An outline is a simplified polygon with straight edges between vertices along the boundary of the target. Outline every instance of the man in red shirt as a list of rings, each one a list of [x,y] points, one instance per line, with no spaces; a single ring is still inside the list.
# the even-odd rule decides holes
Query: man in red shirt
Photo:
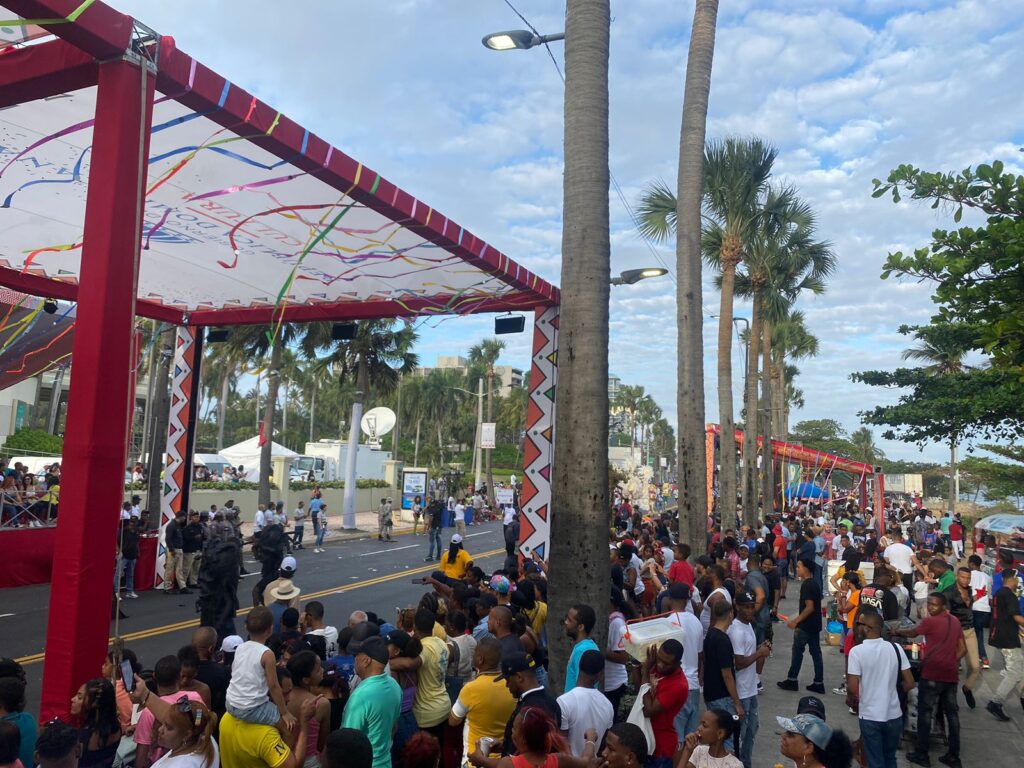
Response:
[[[963,527],[958,518],[954,518],[949,527],[949,534],[954,553],[958,561],[963,557],[964,548],[963,547]]]
[[[650,719],[655,738],[655,748],[644,768],[671,768],[678,744],[678,736],[673,724],[675,717],[686,703],[689,691],[686,677],[681,668],[683,646],[678,640],[668,639],[657,650],[652,646],[649,650],[647,663],[642,668],[643,683],[649,683],[651,687],[643,696],[643,714]]]
[[[923,636],[925,640],[922,661],[919,690],[916,749],[906,755],[909,762],[924,766],[930,766],[928,750],[933,713],[936,703],[941,701],[948,723],[948,751],[938,759],[952,768],[960,768],[960,727],[958,715],[957,692],[959,680],[959,660],[968,653],[960,623],[949,611],[947,597],[941,593],[934,593],[928,596],[927,605],[928,616],[914,627],[896,630],[895,634],[907,637]]]
[[[685,543],[679,543],[674,546],[674,559],[668,571],[668,578],[671,583],[682,582],[692,589],[694,582],[694,572],[692,566],[688,563],[688,559],[691,554],[691,549],[689,545]]]

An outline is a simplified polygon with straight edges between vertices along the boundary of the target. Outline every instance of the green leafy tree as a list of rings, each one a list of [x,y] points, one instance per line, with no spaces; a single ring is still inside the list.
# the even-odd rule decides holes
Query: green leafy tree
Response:
[[[973,347],[991,355],[994,367],[1011,369],[1019,374],[1024,368],[1024,176],[1006,172],[1002,162],[997,161],[954,173],[928,172],[903,164],[891,172],[885,182],[875,179],[873,197],[890,195],[896,204],[905,196],[912,200],[931,202],[933,208],[950,210],[954,223],[960,223],[965,209],[975,214],[971,218],[977,225],[965,225],[953,230],[935,229],[931,244],[908,254],[901,251],[889,254],[881,277],[894,276],[933,282],[938,312],[932,321],[945,325],[961,323],[974,330]]]

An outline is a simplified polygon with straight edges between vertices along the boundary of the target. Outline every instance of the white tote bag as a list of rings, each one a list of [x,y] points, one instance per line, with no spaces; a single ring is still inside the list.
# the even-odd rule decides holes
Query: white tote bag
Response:
[[[643,697],[651,688],[650,684],[644,683],[640,687],[635,701],[626,721],[639,727],[643,732],[646,738],[648,746],[648,753],[653,754],[655,747],[655,737],[652,725],[650,719],[643,714]]]

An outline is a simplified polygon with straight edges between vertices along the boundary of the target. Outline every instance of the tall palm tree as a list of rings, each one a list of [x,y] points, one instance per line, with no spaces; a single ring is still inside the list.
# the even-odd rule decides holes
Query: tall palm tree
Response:
[[[424,386],[421,417],[433,423],[436,431],[438,455],[441,465],[445,463],[445,447],[447,443],[445,435],[451,435],[452,426],[463,409],[468,397],[467,379],[458,371],[450,369],[433,369],[426,378]]]
[[[904,351],[903,358],[925,363],[924,370],[934,376],[939,377],[959,374],[972,367],[964,363],[967,349],[960,334],[937,332],[927,333],[922,329],[917,332],[918,345]],[[950,466],[947,508],[951,514],[955,513],[959,435],[954,435],[950,441]]]
[[[631,457],[635,451],[637,418],[641,402],[646,396],[643,386],[635,385],[622,385],[616,394],[612,407],[628,414],[630,427]]]
[[[218,452],[224,448],[224,434],[227,410],[231,397],[237,390],[237,378],[243,362],[241,353],[238,347],[227,343],[206,344],[204,358],[204,378],[210,377],[210,389],[215,391],[214,397],[217,401],[217,441],[216,445]]]
[[[800,360],[818,355],[819,339],[807,330],[804,312],[793,309],[783,320],[774,324],[773,333],[772,363],[771,408],[773,422],[772,433],[782,441],[788,440],[788,412],[786,398],[786,392],[788,379],[786,375],[786,363],[787,359]]]
[[[488,423],[493,423],[493,391],[495,371],[495,367],[501,352],[506,347],[505,342],[497,339],[486,339],[470,347],[468,356],[470,365],[478,365],[483,367],[486,383],[486,419]],[[489,447],[485,452],[485,460],[488,496],[493,505],[494,499],[492,463],[492,452]]]
[[[704,155],[704,184],[703,205],[706,221],[702,238],[702,250],[705,260],[719,271],[720,299],[717,362],[717,383],[721,436],[720,497],[726,505],[725,512],[732,513],[736,498],[735,425],[732,378],[732,348],[734,285],[737,267],[742,262],[744,249],[757,230],[760,218],[771,213],[762,204],[777,153],[776,149],[757,138],[728,138],[723,141],[708,141]],[[666,239],[675,228],[677,202],[672,192],[660,181],[647,187],[640,204],[640,230],[644,235],[659,241]]]
[[[649,464],[650,454],[650,445],[651,431],[654,425],[662,416],[662,410],[650,395],[645,395],[638,404],[636,420],[641,429],[641,445],[647,455],[641,454],[642,464],[645,457]]]
[[[719,0],[696,0],[685,78],[677,187],[677,240],[676,244],[678,349],[677,354],[677,409],[679,424],[677,463],[679,470],[679,537],[690,544],[694,551],[703,551],[707,527],[707,505],[704,397],[701,234],[701,208],[704,184],[703,169],[707,114]]]
[[[824,281],[836,266],[830,244],[816,239],[816,218],[810,206],[800,199],[792,187],[769,189],[763,205],[772,214],[760,218],[758,232],[749,247],[744,272],[736,277],[735,293],[752,298],[752,317],[748,349],[748,368],[745,398],[744,445],[744,463],[748,470],[743,490],[743,515],[745,524],[753,525],[757,516],[756,438],[758,426],[758,400],[759,358],[763,349],[770,361],[772,323],[782,319],[799,294],[805,290],[817,293],[824,290]],[[769,491],[773,478],[770,432],[762,447],[764,488]],[[765,402],[770,402],[770,385],[765,378]],[[770,504],[772,494],[765,492],[765,504]]]
[[[867,427],[861,427],[850,434],[850,441],[853,445],[855,449],[855,453],[851,458],[872,465],[879,463],[884,457],[884,453],[875,445],[872,431]]]
[[[418,364],[418,356],[411,350],[418,336],[410,325],[403,323],[396,325],[395,320],[365,320],[358,323],[355,338],[349,341],[337,341],[329,353],[319,358],[320,367],[337,366],[344,371],[354,371],[356,388],[349,427],[349,453],[345,470],[345,491],[343,513],[343,528],[355,528],[355,463],[363,405],[371,388],[380,396],[388,395],[394,391],[402,374],[411,373]],[[308,347],[322,346],[324,329],[318,327],[314,333],[307,336],[306,343]]]
[[[602,608],[606,606],[610,568],[605,531],[607,524],[608,341],[610,273],[608,71],[610,28],[610,0],[567,0],[565,41],[564,148],[561,298],[559,325],[558,385],[556,393],[554,459],[552,485],[549,569],[552,583],[550,610],[561,617],[576,602],[585,602],[599,610],[595,640],[602,648],[607,624]],[[556,633],[551,644],[551,684],[560,691],[570,649],[565,633]]]

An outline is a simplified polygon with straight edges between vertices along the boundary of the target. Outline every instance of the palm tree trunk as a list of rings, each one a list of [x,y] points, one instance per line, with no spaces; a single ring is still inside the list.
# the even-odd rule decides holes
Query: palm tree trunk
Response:
[[[707,497],[704,395],[701,231],[701,206],[703,194],[703,168],[708,104],[719,0],[696,0],[694,18],[688,54],[682,115],[677,196],[677,316],[678,338],[677,369],[677,407],[679,426],[677,458],[679,486],[679,539],[690,544],[694,553],[704,552],[706,544],[708,503]]]
[[[719,481],[720,486],[719,503],[719,512],[724,515],[735,511],[737,494],[736,490],[737,472],[731,353],[732,347],[735,262],[732,258],[723,261],[721,293],[719,317],[717,361],[719,415],[720,422]]]
[[[289,385],[288,381],[283,381],[283,393],[284,395],[282,403],[282,444],[286,445],[288,424],[287,423],[289,395]]]
[[[784,442],[788,440],[788,434],[785,423],[785,362],[783,356],[778,354],[778,359],[772,368],[773,381],[772,386],[772,402],[773,434],[775,438]]]
[[[608,438],[608,312],[610,269],[608,74],[610,26],[610,0],[567,0],[566,11],[562,265],[556,421],[550,519],[550,579],[557,587],[550,592],[550,611],[562,617],[575,602],[592,605],[598,613],[594,639],[600,649],[605,644],[610,566],[607,549]],[[561,690],[571,646],[564,632],[555,632],[550,639],[550,679],[553,690]]]
[[[442,430],[441,423],[439,419],[436,424],[437,431],[438,445],[439,456],[441,464],[445,464],[445,456],[444,452]]]
[[[309,442],[314,442],[314,431],[315,413],[316,401],[317,385],[314,383],[312,388],[310,400],[310,415],[309,438]]]
[[[420,440],[421,418],[417,418],[416,425],[416,431],[414,449],[414,466],[419,466],[418,460],[418,456],[420,445]]]
[[[224,446],[224,437],[228,394],[230,390],[230,380],[226,366],[221,370],[220,377],[220,392],[218,400],[217,422],[218,426],[217,439],[217,448],[218,452],[222,450]]]
[[[758,486],[757,458],[758,388],[758,375],[759,345],[761,334],[761,289],[756,285],[754,289],[751,325],[748,343],[748,352],[745,403],[743,459],[746,470],[744,474],[745,479],[743,491],[743,524],[753,526],[757,516]]]
[[[262,423],[265,442],[261,448],[260,459],[260,469],[258,503],[269,505],[271,501],[271,493],[270,484],[272,476],[272,448],[274,436],[273,426],[280,380],[280,369],[283,345],[279,333],[274,339],[271,349],[271,354],[269,370],[267,376],[267,394],[265,402]]]
[[[773,457],[771,443],[773,437],[772,424],[773,419],[771,378],[772,374],[771,363],[771,323],[765,320],[762,332],[763,340],[761,377],[762,381],[762,399],[764,411],[759,422],[761,426],[762,444],[762,472],[761,495],[763,502],[763,517],[771,513],[774,497],[775,479]]]
[[[395,411],[396,417],[396,421],[394,429],[392,433],[392,459],[396,461],[400,460],[400,448],[401,422],[402,416],[401,399],[403,375],[399,371],[396,399],[396,407]]]
[[[256,429],[259,430],[260,416],[259,402],[261,383],[261,373],[258,372],[256,382],[254,398],[255,402],[255,409]]]
[[[949,488],[947,508],[951,515],[955,515],[955,509],[957,498],[957,487],[956,476],[958,463],[957,448],[957,440],[955,437],[950,444],[950,465]]]
[[[148,451],[150,441],[149,437],[150,433],[152,413],[152,403],[154,395],[154,383],[156,375],[157,359],[157,343],[156,338],[157,320],[151,320],[151,332],[152,340],[147,367],[147,378],[148,382],[146,402],[144,408],[142,433],[140,443],[140,451],[139,460],[143,458],[141,454]]]
[[[175,331],[173,327],[169,327],[161,333],[161,338],[152,352],[157,356],[157,364],[154,379],[148,452],[147,473],[147,508],[150,512],[150,527],[159,527],[163,485],[161,475],[164,465],[163,456],[165,451],[169,419],[169,378],[173,349]]]
[[[495,504],[495,498],[493,486],[492,459],[492,449],[488,448],[485,453],[485,461],[487,488],[487,496],[492,508]],[[493,423],[493,366],[489,366],[487,378],[487,423]]]

